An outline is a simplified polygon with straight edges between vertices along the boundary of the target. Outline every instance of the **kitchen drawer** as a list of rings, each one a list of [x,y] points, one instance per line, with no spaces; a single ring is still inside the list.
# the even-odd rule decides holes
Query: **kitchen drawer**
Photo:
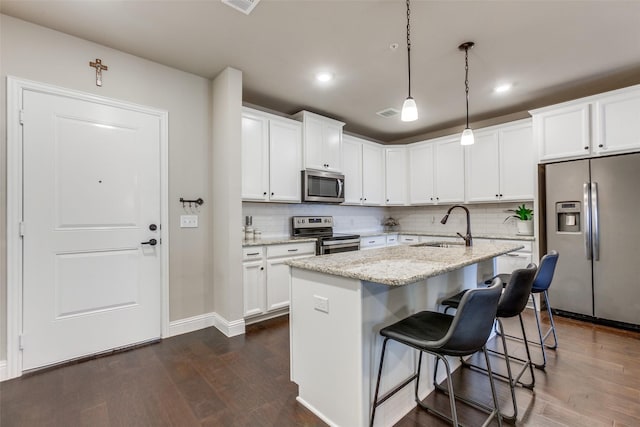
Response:
[[[420,240],[418,235],[399,235],[399,240],[401,244],[414,244],[419,243]]]
[[[389,246],[394,246],[399,244],[399,242],[398,235],[394,235],[387,235],[386,238],[386,245]]]
[[[251,247],[247,247],[243,248],[243,261],[257,260],[263,258],[265,253],[264,248],[263,246],[249,246]]]
[[[383,235],[378,235],[380,236],[362,237],[360,240],[360,245],[361,249],[370,249],[378,247],[382,247],[386,246],[387,242],[387,236]]]
[[[271,245],[266,247],[267,251],[267,258],[280,257],[287,256],[287,257],[303,255],[315,255],[316,248],[316,244],[312,242],[306,242],[304,243],[285,244],[279,245]]]

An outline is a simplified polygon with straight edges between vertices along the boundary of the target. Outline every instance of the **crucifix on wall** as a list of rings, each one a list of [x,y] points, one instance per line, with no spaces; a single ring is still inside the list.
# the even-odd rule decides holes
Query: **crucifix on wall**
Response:
[[[96,85],[98,86],[102,86],[102,71],[104,70],[108,70],[107,66],[102,64],[101,59],[96,58],[95,62],[91,61],[90,63],[90,67],[94,67],[96,70]]]

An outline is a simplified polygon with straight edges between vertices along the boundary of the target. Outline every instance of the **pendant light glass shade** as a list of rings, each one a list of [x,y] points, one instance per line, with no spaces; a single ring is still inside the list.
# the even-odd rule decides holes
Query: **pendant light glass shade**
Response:
[[[418,119],[418,112],[417,107],[415,101],[412,97],[409,97],[404,101],[401,113],[401,121],[407,122],[414,121]]]
[[[411,60],[410,62],[411,54],[410,27],[410,0],[406,0],[407,16],[407,59],[408,81],[408,96],[403,104],[401,114],[401,121],[406,122],[414,121],[418,119],[418,114],[416,102],[411,95]]]
[[[465,145],[473,145],[475,141],[474,135],[472,129],[469,128],[465,128],[462,134],[460,143],[464,146]]]

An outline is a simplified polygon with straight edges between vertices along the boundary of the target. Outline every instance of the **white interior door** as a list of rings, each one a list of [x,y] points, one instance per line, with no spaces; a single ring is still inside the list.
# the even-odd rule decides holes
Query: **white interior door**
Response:
[[[25,90],[23,97],[23,225],[23,371],[160,337],[161,333],[160,174],[160,117],[141,112],[57,95]],[[142,244],[155,238],[157,245]]]

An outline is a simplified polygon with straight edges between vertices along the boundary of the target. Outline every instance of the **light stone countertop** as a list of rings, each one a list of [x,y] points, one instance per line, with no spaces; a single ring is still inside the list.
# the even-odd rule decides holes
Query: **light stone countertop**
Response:
[[[472,247],[458,246],[445,248],[422,246],[403,245],[363,251],[354,251],[289,261],[286,263],[292,267],[383,284],[391,286],[401,286],[459,269],[463,267],[523,248],[521,244],[477,242]]]
[[[243,247],[259,246],[280,244],[295,243],[315,242],[318,240],[315,238],[292,238],[289,236],[283,236],[281,237],[268,237],[264,238],[247,240],[245,238],[242,242]]]
[[[420,236],[443,237],[449,237],[460,238],[456,234],[450,233],[438,232],[416,231],[398,230],[400,231],[390,231],[370,232],[372,231],[357,233],[359,232],[354,232],[354,234],[360,234],[361,237],[368,237],[384,235],[415,235]],[[531,235],[509,235],[487,234],[472,234],[473,239],[511,240],[530,241],[535,241],[535,237]]]

